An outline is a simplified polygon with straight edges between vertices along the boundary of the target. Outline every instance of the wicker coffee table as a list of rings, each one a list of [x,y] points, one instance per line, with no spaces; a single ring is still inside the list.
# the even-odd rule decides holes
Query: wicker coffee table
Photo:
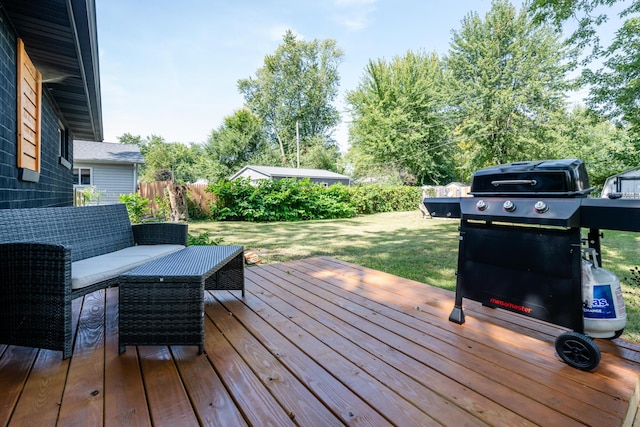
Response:
[[[122,274],[119,279],[119,352],[124,352],[127,345],[197,345],[201,354],[204,349],[204,290],[241,290],[244,298],[244,263],[242,246],[191,246],[151,262]]]

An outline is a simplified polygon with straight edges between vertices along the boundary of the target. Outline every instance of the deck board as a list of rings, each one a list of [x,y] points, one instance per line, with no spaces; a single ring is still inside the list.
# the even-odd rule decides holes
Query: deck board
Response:
[[[567,366],[555,355],[553,341],[563,328],[465,300],[466,323],[460,326],[447,320],[454,301],[452,292],[327,257],[318,257],[246,269],[246,297],[235,291],[206,291],[205,296],[205,354],[198,355],[196,346],[128,346],[126,353],[118,354],[117,315],[118,288],[98,291],[74,302],[74,356],[62,362],[61,352],[0,345],[0,425],[139,425],[330,426],[337,425],[397,426],[452,425],[458,426],[557,425],[632,426],[638,419],[640,344],[621,340],[596,340],[603,358],[595,372],[583,372]]]
[[[474,331],[473,340],[459,336],[460,329],[469,325],[460,326],[452,323],[442,325],[451,332],[444,331],[440,328],[428,328],[420,324],[420,317],[427,309],[416,310],[416,307],[408,307],[399,315],[396,310],[385,310],[385,306],[373,304],[365,298],[360,297],[360,302],[368,304],[375,313],[384,311],[386,319],[382,323],[395,328],[396,337],[413,337],[414,342],[422,342],[423,346],[444,356],[453,355],[459,352],[468,353],[470,348],[474,350],[463,359],[456,357],[452,358],[455,363],[462,363],[467,367],[500,384],[508,384],[507,393],[520,393],[545,405],[552,405],[557,411],[573,416],[579,416],[587,409],[590,419],[611,422],[603,410],[610,411],[612,404],[617,412],[628,406],[602,393],[592,393],[585,396],[590,404],[591,409],[576,403],[573,394],[577,385],[567,381],[554,382],[553,372],[542,368],[548,364],[548,360],[544,360],[543,367],[537,366],[533,363],[528,363],[526,376],[522,374],[522,358],[517,358],[503,352],[503,347],[494,347],[486,345],[481,341],[477,341],[482,331]],[[448,311],[438,310],[435,314],[437,319],[448,316]],[[499,337],[505,335],[501,331],[491,330],[490,337]],[[358,301],[358,296],[345,295],[345,301],[352,302]],[[400,297],[390,297],[397,308],[402,304]],[[427,365],[436,366],[430,356],[423,362]],[[478,390],[483,386],[481,381],[479,386],[470,385],[471,389]],[[552,396],[553,402],[546,402],[546,396]],[[314,290],[322,285],[316,281]],[[360,310],[362,316],[367,316],[366,311]],[[418,350],[415,354],[422,355],[424,351]],[[402,343],[398,343],[398,347],[407,348]],[[389,323],[388,319],[395,319],[395,323]],[[523,404],[523,400],[519,398],[518,403]],[[464,378],[467,374],[459,373]],[[502,401],[498,396],[495,400]]]
[[[105,382],[104,403],[105,409],[104,414],[105,425],[130,426],[145,426],[150,425],[150,416],[137,352],[132,350],[119,355],[118,330],[118,288],[111,288],[106,291],[105,330]]]

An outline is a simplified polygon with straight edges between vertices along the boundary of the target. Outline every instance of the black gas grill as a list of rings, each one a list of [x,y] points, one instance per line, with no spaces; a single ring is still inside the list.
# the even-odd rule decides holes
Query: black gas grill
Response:
[[[521,162],[491,167],[477,171],[473,176],[470,193],[474,197],[460,198],[425,198],[424,203],[431,217],[461,218],[455,304],[449,319],[459,324],[464,323],[463,298],[475,300],[486,306],[504,309],[572,329],[574,333],[557,338],[556,347],[561,357],[572,366],[587,370],[595,368],[600,360],[599,350],[590,338],[584,335],[581,266],[581,251],[583,243],[594,249],[600,257],[600,229],[640,231],[640,201],[634,200],[588,198],[591,190],[584,162],[574,159],[548,161]],[[582,238],[582,228],[587,230],[586,240]]]

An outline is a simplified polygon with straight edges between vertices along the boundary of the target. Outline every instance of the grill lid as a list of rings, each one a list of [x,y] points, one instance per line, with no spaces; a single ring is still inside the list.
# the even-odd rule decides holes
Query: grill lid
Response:
[[[590,186],[586,169],[583,160],[573,159],[565,159],[561,160],[528,161],[488,167],[477,171],[473,175],[470,192],[474,196],[509,197],[585,197],[594,190]]]

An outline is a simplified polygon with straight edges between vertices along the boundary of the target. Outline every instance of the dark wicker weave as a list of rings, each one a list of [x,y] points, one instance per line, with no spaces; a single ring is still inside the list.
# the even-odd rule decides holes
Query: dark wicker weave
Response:
[[[120,276],[119,297],[119,348],[121,353],[125,351],[127,345],[197,345],[201,354],[204,346],[204,305],[203,298],[204,290],[214,289],[241,290],[244,297],[243,246],[192,246],[134,269]]]
[[[71,262],[107,253],[140,243],[136,238],[138,225],[131,226],[125,206],[117,205],[0,210],[0,311],[0,343],[58,350],[63,352],[63,359],[72,355],[71,308],[72,300],[97,290],[118,284],[117,278],[105,281],[77,290],[71,290]],[[157,224],[157,232],[163,239],[147,239],[172,244],[187,245],[187,224]]]

